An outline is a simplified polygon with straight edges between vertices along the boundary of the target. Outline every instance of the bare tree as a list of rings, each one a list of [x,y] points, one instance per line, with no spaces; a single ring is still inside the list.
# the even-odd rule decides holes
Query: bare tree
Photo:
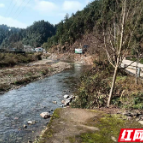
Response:
[[[109,63],[114,67],[114,72],[111,87],[107,103],[107,107],[109,107],[111,100],[111,99],[115,85],[116,78],[118,69],[121,67],[122,60],[123,60],[126,54],[131,47],[131,45],[132,39],[135,33],[135,30],[139,21],[140,15],[142,12],[142,8],[141,6],[143,2],[141,1],[143,0],[135,0],[137,1],[131,0],[116,0],[115,9],[113,10],[111,9],[112,14],[113,12],[114,17],[113,24],[109,26],[106,29],[104,28],[103,32],[104,42],[104,49],[106,52]],[[105,26],[103,23],[103,27],[105,27]]]

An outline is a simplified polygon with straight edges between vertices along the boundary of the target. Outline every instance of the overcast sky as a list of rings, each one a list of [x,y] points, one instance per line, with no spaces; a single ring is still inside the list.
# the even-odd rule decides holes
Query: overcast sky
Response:
[[[31,25],[34,21],[43,20],[48,21],[53,24],[57,24],[59,22],[65,17],[66,13],[68,13],[70,15],[78,10],[81,10],[90,2],[94,0],[0,0],[0,24],[5,24],[9,26],[19,27],[22,28],[26,28],[26,27]]]

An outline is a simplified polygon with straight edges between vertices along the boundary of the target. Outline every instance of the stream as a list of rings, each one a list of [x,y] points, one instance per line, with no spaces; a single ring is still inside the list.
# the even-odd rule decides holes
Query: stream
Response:
[[[61,100],[63,100],[63,95],[68,94],[72,94],[74,88],[75,89],[76,84],[69,80],[74,78],[79,78],[83,70],[84,70],[89,67],[88,66],[84,66],[80,64],[73,64],[73,68],[46,78],[29,84],[18,89],[12,90],[2,95],[0,95],[0,143],[26,143],[29,141],[33,141],[37,138],[38,138],[41,132],[47,125],[50,119],[42,119],[39,115],[43,112],[49,112],[52,114],[56,108],[62,108],[61,105]],[[37,122],[33,125],[28,125],[27,122],[29,121],[33,121],[33,120]],[[51,101],[57,101],[57,104],[55,104]],[[27,128],[22,127],[26,124]]]

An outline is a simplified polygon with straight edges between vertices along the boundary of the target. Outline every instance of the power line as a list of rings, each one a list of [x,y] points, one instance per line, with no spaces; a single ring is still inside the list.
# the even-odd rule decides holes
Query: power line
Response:
[[[15,5],[16,7],[16,3],[15,3],[12,8],[10,12],[8,13],[7,17],[11,15],[10,14],[13,12]]]
[[[17,14],[15,18],[18,18],[22,12],[30,2],[30,0],[29,1],[28,0],[26,4],[21,11]]]
[[[11,1],[11,2],[10,2],[6,11],[6,16],[8,13],[8,11],[11,5],[12,5],[12,0]]]
[[[17,13],[19,9],[22,5],[23,3],[24,5],[25,0],[23,0],[20,4],[18,8],[16,10],[14,14],[15,15]]]

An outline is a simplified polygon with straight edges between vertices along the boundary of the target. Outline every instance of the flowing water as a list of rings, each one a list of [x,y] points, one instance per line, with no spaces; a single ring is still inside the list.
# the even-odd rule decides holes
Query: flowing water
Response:
[[[63,95],[66,94],[72,94],[72,88],[73,88],[75,84],[69,80],[71,77],[78,78],[83,70],[88,67],[80,64],[75,64],[72,66],[74,67],[69,70],[54,75],[46,78],[29,84],[21,88],[14,90],[8,92],[0,96],[0,143],[27,143],[28,141],[32,141],[37,137],[39,136],[41,131],[45,128],[49,121],[49,119],[43,119],[40,117],[40,113],[45,112],[49,112],[52,114],[55,109],[57,108],[61,108],[61,100],[63,100]],[[27,120],[28,121],[32,121],[35,120],[36,124],[32,125],[28,125],[27,124]],[[57,101],[57,104],[55,104],[51,101]],[[27,125],[27,129],[26,127],[25,129],[22,125]]]

